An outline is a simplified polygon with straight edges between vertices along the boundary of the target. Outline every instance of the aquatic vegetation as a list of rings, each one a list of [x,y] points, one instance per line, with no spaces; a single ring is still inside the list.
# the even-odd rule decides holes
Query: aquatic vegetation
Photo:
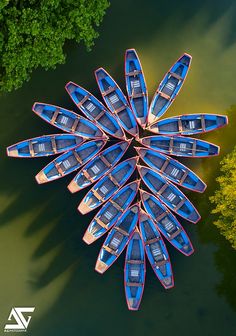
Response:
[[[102,236],[108,233],[100,251],[95,268],[97,272],[104,273],[117,259],[127,246],[124,273],[125,290],[128,308],[135,311],[139,308],[144,288],[146,268],[145,259],[146,255],[157,277],[165,289],[175,286],[171,263],[164,239],[168,240],[177,250],[187,256],[195,251],[187,234],[176,215],[196,224],[200,219],[200,214],[178,186],[202,193],[206,187],[205,183],[191,170],[172,157],[211,157],[219,154],[219,147],[208,142],[190,137],[190,135],[199,134],[217,129],[227,124],[227,116],[208,114],[198,114],[177,116],[159,120],[171,105],[182,87],[191,64],[191,56],[185,53],[175,62],[159,85],[149,106],[147,89],[141,64],[135,50],[128,49],[125,56],[125,74],[127,97],[109,74],[102,67],[95,71],[96,79],[106,106],[84,88],[72,82],[66,83],[66,90],[84,116],[61,107],[43,103],[35,103],[32,110],[45,121],[67,133],[43,136],[23,141],[9,147],[7,151],[9,156],[31,158],[56,154],[60,154],[36,175],[37,182],[41,184],[52,181],[79,170],[68,186],[70,192],[75,193],[92,185],[78,207],[81,214],[86,214],[100,207],[86,230],[83,239],[87,244],[91,244]]]

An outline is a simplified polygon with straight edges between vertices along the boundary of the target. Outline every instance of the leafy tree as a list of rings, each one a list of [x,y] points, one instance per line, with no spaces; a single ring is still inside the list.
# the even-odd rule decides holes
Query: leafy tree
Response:
[[[77,42],[83,42],[89,50],[94,43],[94,40],[98,35],[95,29],[101,21],[109,4],[107,0],[0,0],[0,90],[7,91],[21,87],[24,81],[29,80],[32,70],[40,66],[46,69],[55,68],[56,64],[60,64],[65,62],[65,55],[63,51],[63,47],[66,40],[74,40]]]
[[[224,235],[227,240],[229,240],[233,248],[236,249],[236,146],[233,151],[224,158],[221,163],[221,169],[222,175],[217,178],[217,182],[219,183],[219,189],[216,190],[214,196],[210,197],[210,201],[215,204],[215,208],[212,212],[219,215],[218,220],[213,223],[219,228],[222,235]]]

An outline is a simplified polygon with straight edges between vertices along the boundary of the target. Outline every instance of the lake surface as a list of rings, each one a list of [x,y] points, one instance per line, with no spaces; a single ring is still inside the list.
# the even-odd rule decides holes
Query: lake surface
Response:
[[[1,121],[0,126],[1,153],[0,222],[0,260],[1,266],[0,289],[0,334],[2,334],[11,308],[17,306],[25,307],[36,306],[27,334],[37,336],[86,335],[117,335],[214,336],[236,336],[236,254],[213,225],[214,217],[210,214],[211,208],[208,198],[213,194],[216,187],[215,179],[219,172],[219,163],[223,155],[231,151],[235,144],[236,108],[230,108],[236,101],[235,61],[236,57],[236,9],[234,1],[167,1],[128,1],[113,1],[100,29],[100,35],[92,52],[88,53],[81,47],[71,44],[66,45],[67,62],[53,71],[36,70],[31,79],[21,90],[0,96]],[[192,67],[182,91],[166,115],[173,115],[198,112],[228,114],[230,122],[229,127],[201,137],[221,145],[221,154],[218,158],[188,160],[188,164],[204,179],[208,186],[205,195],[187,193],[202,214],[202,220],[196,225],[181,221],[189,234],[195,249],[195,254],[190,257],[182,256],[168,244],[175,278],[175,287],[168,291],[164,291],[149,266],[141,310],[137,312],[129,312],[126,307],[123,286],[123,255],[103,277],[93,270],[101,244],[100,240],[90,247],[82,242],[82,236],[93,215],[81,216],[75,209],[86,192],[73,196],[65,189],[71,177],[46,185],[37,186],[33,176],[50,160],[46,159],[24,160],[13,159],[5,157],[5,147],[18,141],[43,134],[56,133],[56,129],[46,124],[31,112],[32,102],[41,101],[59,105],[76,110],[63,88],[68,80],[75,81],[99,96],[92,70],[100,66],[106,68],[124,89],[123,57],[126,48],[136,48],[145,72],[150,98],[164,74],[178,57],[185,51],[193,55]]]

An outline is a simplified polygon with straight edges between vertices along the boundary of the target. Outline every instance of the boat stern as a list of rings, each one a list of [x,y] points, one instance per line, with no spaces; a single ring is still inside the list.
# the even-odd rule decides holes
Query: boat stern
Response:
[[[38,184],[42,184],[48,182],[48,178],[47,177],[43,171],[40,171],[35,177],[36,180]]]
[[[68,186],[67,185],[68,190],[72,193],[75,193],[79,191],[80,190],[82,189],[78,186],[78,185],[75,180],[72,180]]]
[[[87,230],[84,235],[83,237],[83,241],[87,244],[89,245],[93,243],[96,239],[97,238],[93,235]]]
[[[100,260],[97,260],[95,267],[95,269],[98,273],[103,274],[109,267],[109,266]]]

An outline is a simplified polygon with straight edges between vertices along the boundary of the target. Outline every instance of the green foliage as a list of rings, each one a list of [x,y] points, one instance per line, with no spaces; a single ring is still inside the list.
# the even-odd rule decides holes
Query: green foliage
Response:
[[[32,70],[40,66],[46,69],[55,68],[55,64],[60,64],[65,62],[65,55],[63,51],[63,47],[66,40],[74,40],[77,42],[83,42],[88,50],[93,46],[94,40],[98,35],[95,29],[101,21],[109,4],[107,0],[10,0],[0,0],[0,90],[7,91],[18,88],[22,85],[24,81],[29,80]]]
[[[215,205],[215,209],[212,212],[219,215],[218,220],[213,223],[219,228],[222,235],[224,235],[227,240],[229,240],[233,248],[236,249],[236,146],[233,151],[224,158],[221,163],[221,170],[222,174],[216,179],[219,184],[219,189],[217,189],[214,196],[210,197],[210,201]]]

